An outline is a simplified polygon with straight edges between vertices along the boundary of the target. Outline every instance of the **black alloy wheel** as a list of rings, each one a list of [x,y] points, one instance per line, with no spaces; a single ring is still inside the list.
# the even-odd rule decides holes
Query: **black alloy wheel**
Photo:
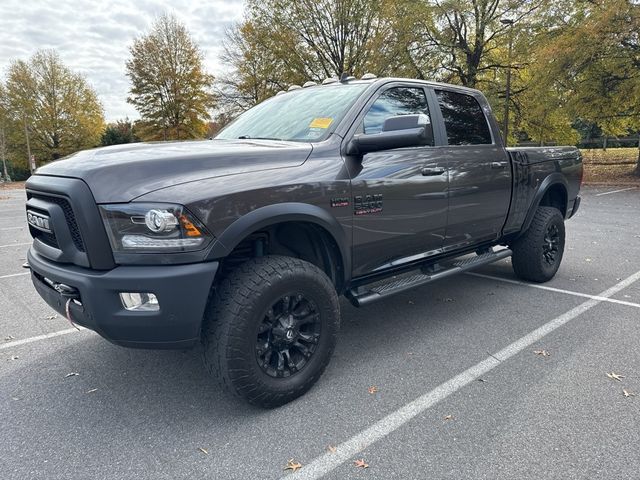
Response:
[[[258,328],[256,347],[256,357],[259,365],[263,372],[272,377],[279,378],[291,376],[303,369],[314,354],[320,341],[321,329],[320,315],[314,301],[299,293],[291,293],[277,300],[268,310],[264,316]]]

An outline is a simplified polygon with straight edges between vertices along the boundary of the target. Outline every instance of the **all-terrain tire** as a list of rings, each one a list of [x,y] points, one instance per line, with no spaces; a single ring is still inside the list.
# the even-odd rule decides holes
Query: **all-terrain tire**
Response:
[[[563,216],[558,209],[551,207],[538,207],[528,230],[511,245],[513,253],[512,264],[515,274],[521,279],[540,283],[548,281],[554,277],[560,265],[563,256],[565,241],[565,230]]]
[[[215,285],[203,323],[202,340],[204,348],[204,363],[208,371],[217,378],[225,389],[255,405],[267,408],[277,407],[291,401],[307,392],[317,381],[328,364],[336,343],[340,322],[338,297],[334,286],[324,272],[314,265],[299,259],[282,256],[265,256],[250,260],[240,265]],[[266,325],[274,324],[283,332],[280,323],[301,315],[291,306],[291,315],[285,318],[283,313],[273,322],[274,312],[278,309],[284,312],[285,299],[288,306],[301,298],[306,300],[304,313],[313,312],[314,344],[302,343],[315,350],[307,357],[294,347],[287,350],[286,365],[295,365],[292,356],[305,364],[298,370],[293,366],[287,377],[280,371],[279,354],[270,352],[270,363],[259,357],[261,341],[259,335],[276,336],[270,332],[261,333]],[[288,333],[278,338],[280,343],[271,350],[279,349],[282,342],[288,341]],[[307,326],[303,325],[298,329],[301,335]],[[277,359],[271,361],[274,353]]]

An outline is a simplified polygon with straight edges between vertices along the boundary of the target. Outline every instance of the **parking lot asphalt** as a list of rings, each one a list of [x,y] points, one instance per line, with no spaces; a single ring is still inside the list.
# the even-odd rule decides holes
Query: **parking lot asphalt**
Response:
[[[307,396],[275,410],[260,410],[228,396],[209,378],[201,364],[200,351],[140,351],[114,346],[87,330],[77,332],[38,297],[22,267],[30,240],[23,215],[24,191],[0,191],[0,479],[235,479],[322,478],[416,479],[439,478],[508,479],[638,478],[640,467],[640,354],[640,188],[602,195],[616,188],[583,188],[580,214],[567,222],[567,250],[557,277],[541,287],[517,282],[507,260],[358,309],[341,302],[343,324],[337,350],[325,374]],[[290,458],[303,466],[294,473],[283,470]],[[368,468],[356,467],[355,460],[364,460]],[[623,376],[618,381],[607,376],[608,372]]]

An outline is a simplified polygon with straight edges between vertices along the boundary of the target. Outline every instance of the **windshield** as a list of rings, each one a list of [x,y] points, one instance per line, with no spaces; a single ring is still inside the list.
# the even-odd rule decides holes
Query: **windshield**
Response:
[[[293,141],[319,141],[325,139],[330,131],[330,127],[337,125],[358,96],[367,88],[369,84],[336,84],[293,91],[267,100],[244,113],[237,119],[218,134],[215,138],[222,139],[251,138],[256,139],[271,139]]]

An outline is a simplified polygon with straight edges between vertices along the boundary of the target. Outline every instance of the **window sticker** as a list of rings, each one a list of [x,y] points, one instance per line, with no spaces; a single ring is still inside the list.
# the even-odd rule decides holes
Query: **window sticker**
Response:
[[[328,129],[331,124],[333,120],[332,118],[316,118],[310,123],[309,128],[313,128]]]

